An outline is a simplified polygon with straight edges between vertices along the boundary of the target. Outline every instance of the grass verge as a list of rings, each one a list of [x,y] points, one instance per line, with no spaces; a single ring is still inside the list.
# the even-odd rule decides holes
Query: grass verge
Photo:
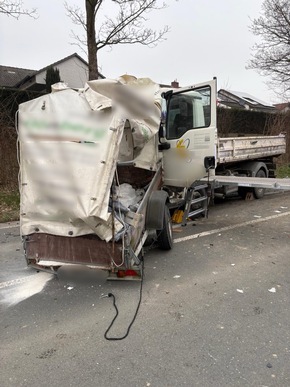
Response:
[[[17,191],[0,190],[0,223],[19,220],[19,207],[20,199],[19,192]]]
[[[277,178],[288,178],[286,177],[290,178],[290,164],[287,164],[279,166],[277,168]]]

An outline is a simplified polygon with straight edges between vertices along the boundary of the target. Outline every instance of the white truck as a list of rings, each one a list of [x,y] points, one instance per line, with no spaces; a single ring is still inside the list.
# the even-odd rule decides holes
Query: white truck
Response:
[[[262,179],[273,175],[274,164],[273,159],[286,151],[285,135],[265,137],[218,138],[216,124],[216,79],[201,84],[179,89],[162,89],[150,80],[124,76],[117,80],[102,80],[90,81],[84,90],[72,90],[61,84],[55,85],[52,93],[20,105],[19,113],[20,175],[21,209],[20,220],[25,255],[28,265],[45,270],[55,270],[63,265],[82,265],[110,271],[110,278],[124,278],[139,277],[142,270],[141,258],[142,248],[150,232],[155,229],[157,240],[161,248],[166,250],[172,248],[171,214],[175,208],[184,208],[183,223],[188,218],[207,211],[209,186],[211,192],[218,189],[220,195],[225,195],[231,186],[243,186],[253,190],[256,197],[261,197],[265,186],[286,189],[290,188],[290,180]]]

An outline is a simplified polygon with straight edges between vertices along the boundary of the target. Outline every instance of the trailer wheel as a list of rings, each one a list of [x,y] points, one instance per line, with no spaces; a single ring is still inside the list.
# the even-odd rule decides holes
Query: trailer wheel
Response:
[[[168,250],[172,249],[173,243],[173,238],[172,227],[171,218],[169,210],[167,206],[165,206],[164,212],[164,216],[163,229],[161,230],[157,230],[157,239],[159,246],[162,250]]]
[[[257,199],[262,199],[265,193],[265,188],[261,188],[255,187],[253,190],[254,197]],[[266,175],[264,170],[260,169],[257,173],[255,177],[264,178],[266,178]]]

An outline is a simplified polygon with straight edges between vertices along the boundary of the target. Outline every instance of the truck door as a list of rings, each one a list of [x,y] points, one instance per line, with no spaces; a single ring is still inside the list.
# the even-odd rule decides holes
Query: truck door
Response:
[[[165,98],[167,102],[166,123],[165,138],[161,138],[161,148],[163,153],[164,183],[167,185],[181,187],[188,187],[195,181],[205,176],[207,173],[205,166],[205,158],[211,158],[215,157],[217,137],[216,124],[216,78],[215,80],[185,88],[175,90],[166,94]]]

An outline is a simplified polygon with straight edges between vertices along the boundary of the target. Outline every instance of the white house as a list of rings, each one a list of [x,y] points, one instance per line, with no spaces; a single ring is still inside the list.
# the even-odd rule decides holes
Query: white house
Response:
[[[88,79],[88,63],[76,53],[73,54],[47,66],[39,70],[28,70],[15,67],[0,66],[0,87],[11,88],[15,88],[25,90],[30,90],[42,92],[46,90],[46,83],[45,81],[47,68],[51,66],[59,70],[61,81],[62,81],[72,88],[82,88]],[[104,76],[100,74],[100,78],[104,78]]]

